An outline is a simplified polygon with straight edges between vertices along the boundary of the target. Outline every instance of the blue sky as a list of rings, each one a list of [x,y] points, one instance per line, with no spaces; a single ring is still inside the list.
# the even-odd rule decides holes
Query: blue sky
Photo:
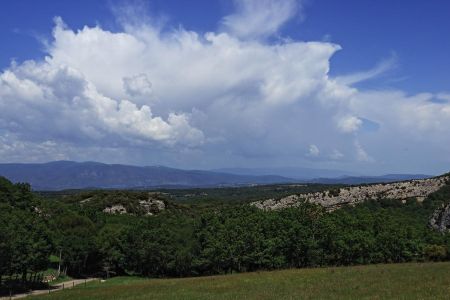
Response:
[[[446,38],[450,31],[450,2],[443,0],[424,0],[400,1],[347,0],[342,1],[326,0],[308,0],[305,5],[303,16],[298,16],[286,24],[280,32],[284,36],[302,40],[316,40],[327,39],[342,45],[345,50],[337,54],[332,61],[332,74],[339,74],[372,67],[382,59],[387,59],[395,55],[398,59],[396,69],[390,72],[388,80],[377,82],[385,87],[401,88],[411,92],[433,91],[438,92],[450,84],[450,39]],[[112,8],[117,3],[122,4],[126,1],[91,1],[87,0],[71,1],[48,1],[18,0],[1,3],[0,17],[1,21],[0,36],[3,41],[0,54],[0,66],[5,69],[10,63],[11,59],[22,60],[41,57],[43,53],[40,38],[51,38],[52,19],[56,16],[61,16],[72,29],[79,29],[86,25],[93,26],[100,24],[103,28],[115,31],[119,29]],[[230,0],[194,0],[190,1],[168,0],[152,0],[145,4],[149,13],[166,17],[172,26],[183,26],[191,30],[206,32],[215,28],[219,19],[232,11],[233,6]]]
[[[45,1],[19,0],[0,3],[0,89],[0,104],[5,108],[0,115],[0,153],[3,161],[45,161],[59,159],[90,160],[139,164],[162,164],[187,168],[294,166],[343,169],[367,173],[414,172],[437,173],[450,169],[450,128],[450,2],[442,0],[419,1],[327,0],[226,0],[77,1]]]

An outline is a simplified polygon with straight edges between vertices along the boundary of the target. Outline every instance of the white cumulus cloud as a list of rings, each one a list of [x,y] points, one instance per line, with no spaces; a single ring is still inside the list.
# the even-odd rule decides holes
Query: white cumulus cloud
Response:
[[[153,116],[150,106],[144,105],[139,107],[131,101],[125,100],[115,100],[98,92],[94,84],[85,78],[81,72],[65,64],[54,64],[50,59],[45,62],[37,63],[30,61],[6,71],[0,75],[0,114],[2,129],[13,131],[18,128],[31,139],[37,138],[46,139],[72,139],[76,137],[84,139],[98,139],[119,138],[125,140],[134,140],[142,142],[151,141],[159,141],[171,144],[178,142],[194,143],[201,143],[203,138],[202,132],[190,126],[186,115],[171,113],[166,120]]]
[[[30,159],[24,149],[29,149],[35,160],[57,158],[120,161],[144,164],[165,164],[188,167],[221,167],[225,165],[304,165],[312,162],[335,167],[358,169],[360,163],[372,161],[409,169],[408,162],[420,156],[422,165],[429,165],[437,158],[450,153],[450,105],[447,101],[433,102],[434,98],[447,99],[447,93],[426,93],[413,95],[397,90],[366,90],[355,88],[352,84],[379,75],[391,66],[390,62],[383,63],[371,71],[335,77],[330,75],[330,61],[341,46],[329,42],[284,40],[272,42],[264,38],[274,34],[302,8],[300,1],[238,1],[236,12],[220,20],[221,30],[202,33],[182,28],[165,28],[147,23],[124,24],[124,29],[113,32],[98,26],[73,30],[57,18],[52,40],[48,43],[45,58],[13,64],[0,73],[0,151],[3,161]],[[378,130],[364,131],[364,120],[370,120],[379,125]],[[436,170],[450,162],[442,158],[432,169]],[[306,150],[309,155],[298,156]]]

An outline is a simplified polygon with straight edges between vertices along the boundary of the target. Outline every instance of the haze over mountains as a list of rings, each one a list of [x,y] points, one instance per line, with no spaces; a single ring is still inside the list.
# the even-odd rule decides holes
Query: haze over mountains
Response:
[[[425,178],[430,176],[424,175],[413,175],[403,174],[380,176],[376,177],[346,176],[344,171],[297,168],[251,169],[223,169],[211,171],[201,170],[184,170],[160,166],[144,166],[146,167],[115,164],[106,164],[95,162],[56,161],[42,164],[18,164],[12,163],[0,164],[0,176],[4,176],[14,182],[29,182],[35,190],[52,190],[98,188],[111,188],[115,189],[124,188],[132,189],[166,187],[173,188],[233,186],[259,184],[302,183],[308,182],[315,183],[332,183],[351,184],[383,182],[389,182],[401,180]]]
[[[279,176],[246,176],[198,170],[183,170],[160,166],[148,166],[144,167],[114,164],[106,164],[95,162],[56,161],[42,164],[0,164],[0,175],[4,176],[14,182],[29,182],[35,190],[53,190],[95,188],[135,188],[158,187],[201,187],[276,183],[289,182],[293,180]]]
[[[310,180],[316,178],[335,178],[343,176],[359,176],[363,175],[353,172],[339,170],[323,169],[306,168],[298,167],[273,167],[271,168],[224,168],[212,170],[214,171],[242,175],[252,175],[256,176],[272,174],[295,179],[298,180]]]

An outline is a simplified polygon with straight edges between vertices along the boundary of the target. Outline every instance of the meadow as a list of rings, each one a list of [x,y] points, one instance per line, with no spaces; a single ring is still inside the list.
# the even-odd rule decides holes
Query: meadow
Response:
[[[42,300],[60,299],[69,300],[76,299],[80,300],[87,299],[184,299],[450,299],[450,262],[440,263],[415,263],[372,265],[363,266],[299,269],[247,273],[216,276],[175,279],[147,279],[135,277],[116,277],[103,282],[96,281],[73,289],[58,292],[48,295],[32,297],[33,300]]]

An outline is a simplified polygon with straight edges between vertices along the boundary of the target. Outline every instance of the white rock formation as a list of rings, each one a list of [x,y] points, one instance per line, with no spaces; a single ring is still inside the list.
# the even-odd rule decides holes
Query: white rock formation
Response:
[[[106,207],[103,211],[103,212],[111,214],[126,214],[127,212],[126,208],[122,205],[118,204],[120,205],[114,205],[110,207]]]
[[[337,209],[344,205],[353,205],[371,199],[397,199],[405,203],[406,199],[415,198],[419,201],[423,201],[428,195],[440,189],[449,179],[448,175],[429,179],[415,180],[400,182],[381,184],[363,185],[359,186],[347,187],[321,192],[293,195],[282,198],[278,200],[270,199],[260,201],[252,202],[251,205],[264,210],[273,210],[298,206],[303,201],[321,205],[330,211]]]
[[[165,209],[166,207],[164,201],[152,198],[153,194],[149,193],[149,197],[147,200],[143,200],[139,201],[139,205],[145,210],[147,215],[153,215]]]

